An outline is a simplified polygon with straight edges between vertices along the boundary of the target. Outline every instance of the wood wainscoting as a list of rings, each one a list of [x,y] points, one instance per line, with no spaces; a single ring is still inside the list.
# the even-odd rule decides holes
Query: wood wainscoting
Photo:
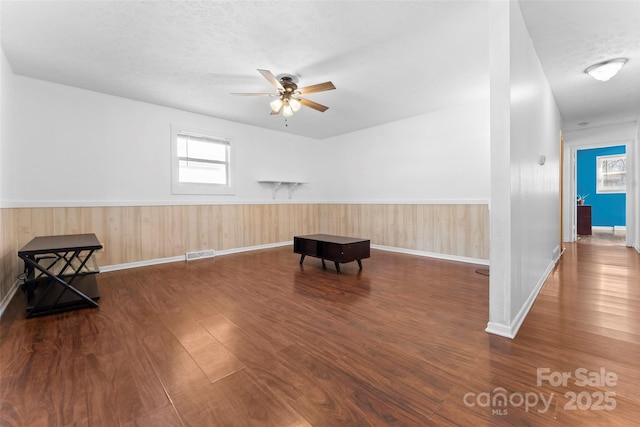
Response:
[[[111,266],[180,256],[188,252],[212,249],[218,251],[292,241],[294,234],[324,233],[369,238],[372,244],[440,254],[479,259],[489,259],[489,214],[487,204],[229,204],[223,205],[122,206],[84,207],[56,207],[0,209],[0,221],[3,234],[0,240],[0,255],[2,274],[0,286],[0,302],[8,294],[22,268],[17,257],[17,251],[35,236],[87,233],[95,233],[105,248],[95,255],[99,266]]]
[[[320,204],[320,225],[322,229],[331,234],[368,238],[372,244],[454,256],[489,260],[489,212],[487,204]]]

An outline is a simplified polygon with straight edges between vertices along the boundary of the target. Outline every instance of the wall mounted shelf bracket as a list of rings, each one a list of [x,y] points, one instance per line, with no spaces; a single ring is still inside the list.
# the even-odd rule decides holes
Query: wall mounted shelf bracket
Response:
[[[288,189],[288,198],[291,199],[294,191],[301,185],[306,183],[301,182],[287,181],[272,181],[262,180],[258,183],[271,185],[272,194],[272,198],[275,199],[278,191],[285,185]]]

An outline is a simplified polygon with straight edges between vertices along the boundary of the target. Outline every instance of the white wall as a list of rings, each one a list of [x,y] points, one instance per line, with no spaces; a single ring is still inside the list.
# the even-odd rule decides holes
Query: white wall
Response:
[[[332,189],[331,198],[337,201],[356,202],[416,202],[487,203],[490,196],[489,103],[485,102],[458,106],[342,135],[323,141],[323,149],[329,154],[328,163],[332,173],[327,174],[326,186]]]
[[[492,165],[491,188],[491,235],[490,318],[487,331],[509,337],[514,337],[556,260],[559,247],[560,214],[559,205],[559,139],[562,120],[549,85],[528,33],[517,2],[491,2],[492,29],[491,88],[491,152]],[[546,164],[539,165],[540,155],[546,156]]]
[[[634,146],[633,167],[635,171],[635,177],[632,183],[633,192],[635,199],[635,203],[633,207],[632,215],[635,220],[635,229],[633,246],[640,254],[640,116],[636,122],[636,132]]]
[[[4,160],[1,174],[3,182],[2,202],[4,206],[146,205],[151,204],[272,202],[272,190],[256,181],[275,179],[296,179],[311,183],[295,191],[294,201],[316,200],[325,198],[325,189],[315,184],[321,172],[318,165],[319,145],[315,140],[126,99],[15,75],[14,79],[15,91],[12,120],[12,142],[4,146]],[[171,194],[170,127],[172,123],[211,131],[214,136],[228,137],[232,141],[238,173],[236,177],[236,194],[232,196],[188,196]],[[287,198],[287,191],[280,191],[277,202]]]
[[[14,129],[12,143],[5,146],[7,159],[0,174],[5,184],[0,202],[6,207],[123,205],[272,202],[272,191],[257,180],[297,180],[309,183],[295,190],[292,202],[390,202],[487,203],[490,191],[488,103],[479,103],[454,107],[321,141],[269,130],[16,75],[13,79],[16,93],[11,123]],[[172,123],[210,131],[215,136],[230,137],[235,150],[237,188],[234,196],[186,196],[170,194],[170,127]],[[289,202],[287,190],[278,191],[276,202]]]
[[[640,165],[638,159],[638,122],[627,122],[618,124],[568,131],[564,133],[564,164],[563,191],[565,196],[563,202],[563,210],[565,214],[563,220],[563,240],[567,242],[574,241],[573,226],[575,215],[575,196],[577,192],[575,178],[575,165],[573,161],[576,151],[580,149],[619,145],[626,145],[629,173],[628,178],[626,224],[628,246],[634,246],[638,244],[637,232],[639,227],[638,221],[638,187],[637,180],[633,179]]]
[[[11,113],[12,109],[13,91],[13,84],[14,76],[3,50],[0,49],[0,141],[0,203],[6,190],[7,180],[5,177],[9,164],[8,158],[6,154],[6,149],[10,142]]]

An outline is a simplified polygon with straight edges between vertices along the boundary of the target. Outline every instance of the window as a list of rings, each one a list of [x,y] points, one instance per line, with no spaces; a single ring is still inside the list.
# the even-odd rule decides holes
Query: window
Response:
[[[626,193],[626,154],[622,154],[618,155],[596,156],[596,174],[597,184],[596,191],[598,194],[603,193]]]
[[[231,145],[228,139],[210,136],[203,132],[188,131],[176,126],[172,126],[172,194],[233,194],[231,174]]]

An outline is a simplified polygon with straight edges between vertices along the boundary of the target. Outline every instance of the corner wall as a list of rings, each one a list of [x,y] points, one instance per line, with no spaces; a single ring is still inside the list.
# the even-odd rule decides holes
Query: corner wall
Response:
[[[558,239],[560,227],[559,192],[559,141],[562,120],[551,90],[528,33],[517,2],[505,1],[490,2],[492,35],[491,48],[491,203],[490,296],[488,332],[512,338],[516,335],[545,280],[558,258],[560,249]],[[546,156],[545,164],[540,164],[540,156]]]
[[[13,90],[14,78],[13,73],[3,51],[0,48],[0,201],[5,195],[9,183],[2,172],[8,169],[10,162],[6,149],[11,142],[11,134],[13,103]],[[2,303],[8,295],[20,270],[18,266],[15,243],[17,228],[13,215],[7,210],[2,208],[0,202],[0,313],[2,309]]]
[[[488,135],[481,105],[456,107],[354,133],[339,140],[319,141],[33,79],[15,75],[9,71],[16,101],[3,114],[2,121],[13,129],[2,144],[0,210],[2,276],[0,286],[0,312],[15,288],[16,278],[22,268],[16,252],[34,236],[94,232],[106,247],[98,256],[99,266],[118,266],[180,258],[185,252],[205,250],[227,251],[289,242],[294,234],[323,233],[340,234],[351,233],[372,239],[373,244],[447,258],[484,262],[488,259]],[[223,132],[235,145],[238,163],[237,190],[234,196],[183,196],[170,194],[170,123]],[[431,150],[437,150],[438,158],[456,158],[460,164],[473,166],[462,175],[479,174],[468,186],[455,175],[456,182],[429,178],[454,173],[445,161],[429,165]],[[281,179],[309,182],[297,189],[289,201],[286,189],[278,192],[274,201],[271,189],[257,181]],[[354,159],[368,149],[368,161],[377,156],[388,160],[383,145],[394,142],[392,162],[363,161],[348,169]],[[377,180],[361,188],[358,177],[365,175]],[[384,176],[379,173],[381,165],[391,172]],[[348,189],[340,184],[345,180],[352,182]],[[378,135],[391,135],[397,136],[393,141]],[[462,120],[470,126],[455,126]]]
[[[630,232],[627,226],[627,234],[634,236],[633,240],[629,242],[640,254],[640,116],[636,122],[636,128],[634,144],[632,145],[630,153],[628,153],[633,162],[632,166],[635,171],[635,176],[632,181],[632,193],[635,199],[629,204],[631,205],[630,216],[636,220],[634,226]]]

